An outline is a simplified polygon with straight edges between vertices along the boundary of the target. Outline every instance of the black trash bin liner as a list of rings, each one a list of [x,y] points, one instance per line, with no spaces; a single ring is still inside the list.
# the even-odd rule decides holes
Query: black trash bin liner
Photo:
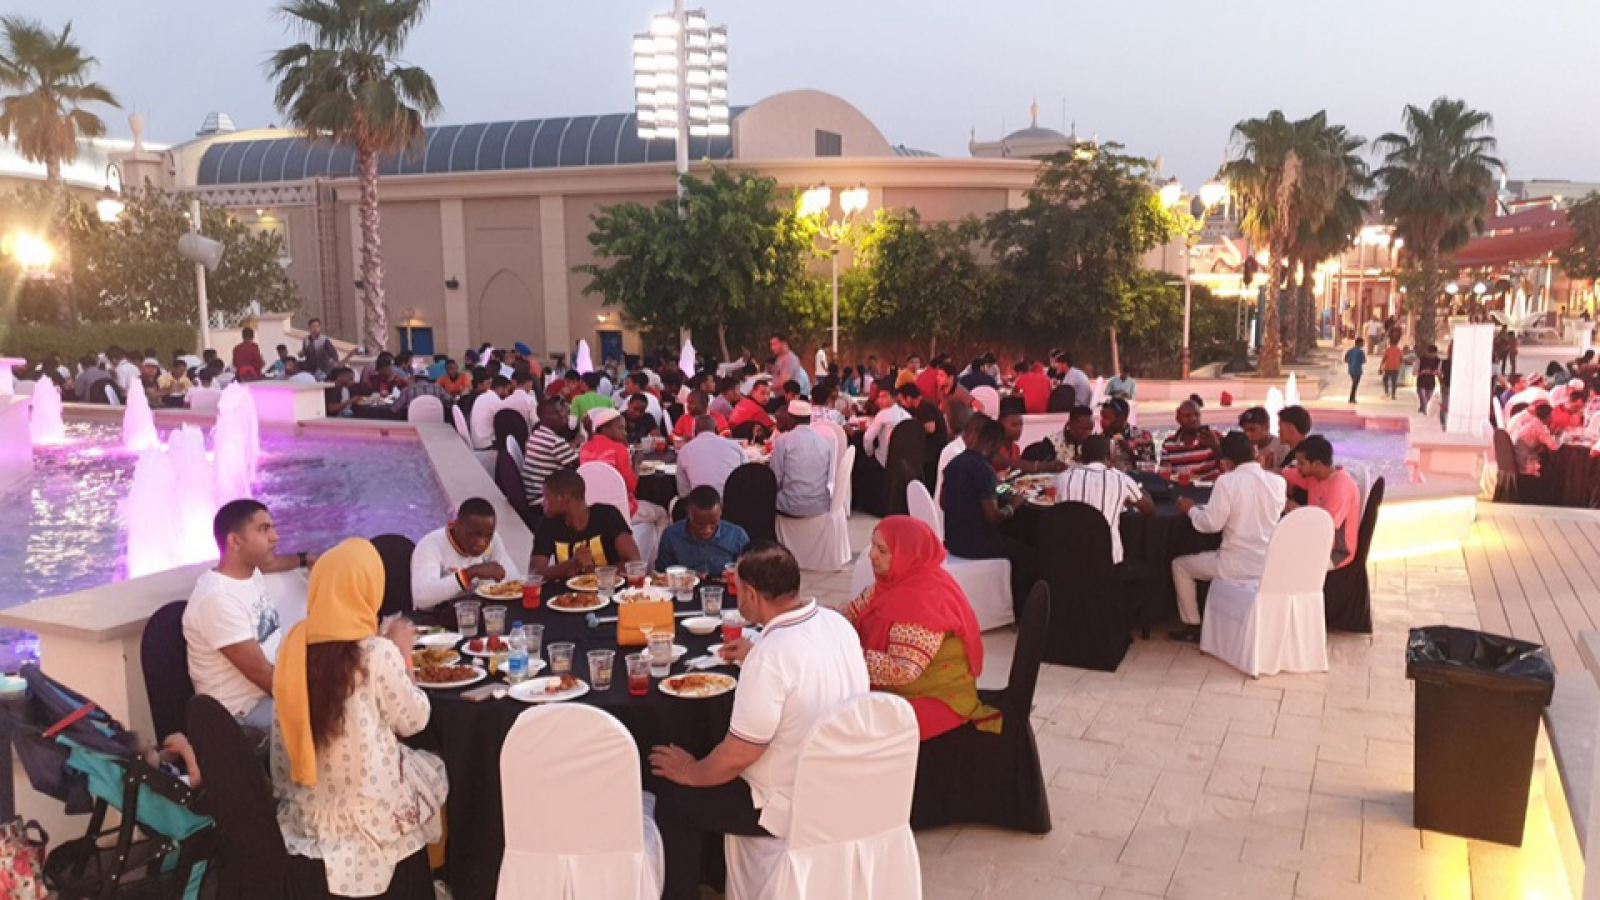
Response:
[[[1540,717],[1553,695],[1554,673],[1547,651],[1539,645],[1502,636],[1447,626],[1411,629],[1407,645],[1407,677],[1415,682],[1414,824],[1417,828],[1516,846],[1521,844]]]

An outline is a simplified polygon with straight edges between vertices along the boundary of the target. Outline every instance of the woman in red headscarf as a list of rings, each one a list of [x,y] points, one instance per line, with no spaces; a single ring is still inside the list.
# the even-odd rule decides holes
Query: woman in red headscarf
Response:
[[[874,531],[869,554],[876,581],[843,611],[861,637],[872,688],[899,694],[910,702],[917,716],[921,740],[927,740],[973,721],[979,729],[999,733],[1001,720],[999,711],[981,704],[975,683],[982,670],[983,647],[975,616],[961,588],[942,566],[946,553],[932,529],[909,516],[893,516],[882,520]]]

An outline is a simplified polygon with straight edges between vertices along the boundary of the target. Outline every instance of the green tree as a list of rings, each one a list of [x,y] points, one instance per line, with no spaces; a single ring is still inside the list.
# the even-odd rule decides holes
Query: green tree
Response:
[[[697,335],[716,333],[724,359],[731,359],[730,344],[756,345],[763,332],[811,330],[829,302],[824,287],[806,272],[806,260],[812,253],[812,230],[798,217],[793,200],[782,195],[774,178],[714,168],[708,180],[684,176],[684,213],[680,217],[678,201],[669,199],[650,206],[630,202],[602,208],[595,216],[589,240],[599,262],[573,269],[590,277],[583,294],[602,296],[606,305],[618,307],[628,321],[665,333],[687,328]]]
[[[275,103],[291,122],[312,139],[326,139],[355,151],[359,184],[365,343],[373,351],[386,349],[389,337],[381,242],[378,189],[379,159],[382,155],[418,150],[425,123],[443,110],[434,81],[424,69],[401,61],[407,39],[427,12],[428,0],[287,0],[278,10],[306,40],[274,53],[269,66],[277,83]]]
[[[917,211],[879,210],[858,241],[856,259],[858,276],[851,283],[856,331],[860,337],[925,342],[930,359],[942,344],[948,345],[962,340],[984,316],[990,278],[972,250],[982,238],[984,224],[973,216],[958,223],[923,224]]]
[[[1318,265],[1343,253],[1352,243],[1362,227],[1368,206],[1363,196],[1373,182],[1361,153],[1367,141],[1349,134],[1345,126],[1323,124],[1307,137],[1322,149],[1309,159],[1325,170],[1302,182],[1321,193],[1308,205],[1321,212],[1320,221],[1303,220],[1290,248],[1290,278],[1299,273],[1299,282],[1294,292],[1293,326],[1289,328],[1291,357],[1298,358],[1302,350],[1310,348],[1316,338],[1315,305],[1310,283],[1310,274]]]
[[[1567,247],[1557,252],[1556,257],[1559,264],[1568,277],[1575,279],[1586,279],[1592,282],[1600,281],[1600,193],[1591,193],[1567,208],[1567,221],[1572,230],[1572,241]]]
[[[1419,346],[1435,341],[1437,301],[1443,285],[1447,255],[1465,245],[1474,233],[1481,233],[1493,193],[1495,172],[1504,166],[1494,155],[1498,143],[1492,135],[1493,119],[1488,113],[1469,108],[1464,101],[1440,97],[1426,109],[1408,104],[1403,115],[1404,133],[1387,133],[1376,140],[1375,147],[1385,153],[1383,164],[1375,173],[1381,188],[1383,214],[1405,242],[1402,268],[1410,270],[1407,281],[1416,286],[1408,292],[1419,314],[1415,337]]]
[[[98,60],[85,54],[72,38],[70,22],[59,33],[50,30],[36,20],[13,16],[0,17],[3,45],[0,49],[0,107],[0,137],[13,139],[24,159],[45,165],[47,182],[58,189],[62,182],[62,165],[77,158],[79,139],[101,137],[107,131],[103,120],[85,107],[95,104],[117,107],[117,102],[108,89],[90,79]]]
[[[1129,306],[1138,312],[1126,319],[1118,331],[1124,367],[1134,367],[1142,377],[1178,377],[1181,369],[1183,301],[1183,286],[1164,273],[1140,271],[1127,285]],[[1197,366],[1227,358],[1235,333],[1235,313],[1231,304],[1217,300],[1205,285],[1193,285],[1192,292],[1191,347],[1193,364]]]
[[[1065,327],[1069,333],[1110,336],[1114,354],[1116,333],[1136,316],[1138,292],[1131,289],[1144,254],[1168,240],[1177,223],[1162,204],[1152,182],[1153,166],[1148,160],[1124,154],[1116,143],[1094,148],[1087,145],[1045,160],[1022,208],[997,213],[988,220],[987,235],[1010,301],[1008,328],[1016,335],[1056,334]]]

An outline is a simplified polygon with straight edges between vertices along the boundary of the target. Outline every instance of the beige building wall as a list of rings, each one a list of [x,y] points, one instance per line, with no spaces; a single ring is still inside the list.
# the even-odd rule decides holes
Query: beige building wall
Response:
[[[302,324],[311,317],[325,317],[325,308],[318,262],[316,211],[314,207],[295,207],[277,211],[285,224],[287,249],[291,262],[285,273],[295,285],[303,305],[295,318]]]
[[[459,276],[463,281],[462,292],[468,295],[465,311],[471,323],[468,332],[473,345],[489,340],[501,345],[519,340],[538,350],[548,347],[545,311],[544,269],[541,251],[541,200],[536,197],[475,198],[464,202],[464,223],[466,271]],[[438,346],[439,351],[456,355],[466,348],[462,345]]]
[[[743,163],[816,157],[818,130],[840,136],[841,154],[845,158],[893,157],[894,149],[876,126],[852,105],[833,95],[813,90],[799,90],[776,95],[753,105],[735,119],[731,125],[735,157]]]

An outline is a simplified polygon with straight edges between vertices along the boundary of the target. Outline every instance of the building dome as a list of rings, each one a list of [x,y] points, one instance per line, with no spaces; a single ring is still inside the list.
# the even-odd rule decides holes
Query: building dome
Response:
[[[1003,139],[1008,142],[1015,141],[1068,141],[1068,136],[1056,130],[1035,125],[1013,132]]]

